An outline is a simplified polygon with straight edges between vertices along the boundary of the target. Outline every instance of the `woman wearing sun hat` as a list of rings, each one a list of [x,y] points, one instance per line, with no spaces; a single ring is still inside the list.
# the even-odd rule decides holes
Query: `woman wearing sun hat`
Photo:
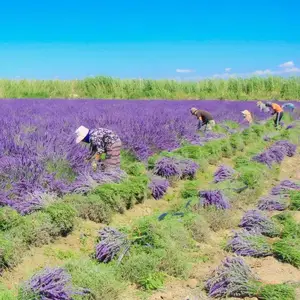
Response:
[[[117,134],[110,130],[105,128],[101,128],[89,130],[89,129],[81,125],[76,131],[76,143],[84,142],[90,144],[90,149],[91,151],[89,159],[93,159],[92,166],[95,171],[97,167],[97,163],[101,160],[101,156],[104,152],[106,155],[104,162],[103,160],[104,171],[114,168],[120,167],[120,154],[122,143],[120,139]]]
[[[254,123],[253,122],[253,119],[251,113],[247,110],[245,110],[241,112],[243,114],[244,118],[243,122],[244,121],[246,121],[250,124]]]

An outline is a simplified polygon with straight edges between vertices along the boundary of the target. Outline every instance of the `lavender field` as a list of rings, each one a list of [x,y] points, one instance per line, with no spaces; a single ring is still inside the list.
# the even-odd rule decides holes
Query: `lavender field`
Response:
[[[271,114],[258,111],[255,101],[198,101],[68,100],[28,100],[1,100],[0,121],[1,130],[0,145],[0,269],[4,275],[0,282],[6,286],[0,293],[0,299],[127,299],[126,287],[135,284],[138,293],[128,299],[141,299],[140,292],[152,300],[156,299],[155,291],[160,290],[167,280],[192,278],[199,281],[194,296],[207,294],[213,298],[232,296],[242,298],[259,294],[258,299],[278,300],[278,295],[286,295],[282,300],[296,300],[294,288],[270,285],[261,290],[260,282],[240,256],[248,256],[263,259],[268,256],[296,267],[300,266],[300,249],[288,243],[290,238],[300,239],[298,226],[288,214],[276,219],[271,218],[272,211],[299,211],[300,184],[296,180],[300,131],[298,123],[300,103],[295,102],[295,112],[284,116],[282,129],[275,131]],[[111,172],[94,171],[87,161],[88,148],[75,142],[75,130],[81,125],[91,128],[105,127],[114,130],[123,142],[121,169]],[[45,256],[33,267],[29,277],[27,267],[14,269],[26,261],[23,257],[28,250],[54,244],[57,239],[75,234],[75,228],[81,235],[68,250],[72,255],[55,257],[54,269],[48,268],[49,258]],[[190,114],[191,106],[213,113],[217,126],[212,132],[202,133],[197,131],[197,119]],[[121,213],[126,217],[126,210],[134,211],[146,201],[150,201],[151,215],[139,215],[126,226],[116,223],[111,227],[114,214]],[[291,162],[290,179],[265,188],[265,181],[278,182],[280,167],[286,161]],[[203,277],[191,273],[192,269],[215,265],[220,258],[224,258],[217,272]],[[97,233],[91,236],[96,240],[88,243],[93,247],[87,249],[79,244],[89,221]],[[225,257],[221,245],[214,244],[213,240],[229,240],[227,230],[237,228],[226,250],[229,256]],[[253,114],[255,123],[250,126],[244,123],[241,111],[246,109]],[[195,249],[194,242],[215,248],[207,261],[204,248]],[[12,287],[6,280],[15,276],[21,280]],[[267,240],[275,236],[280,240],[273,245]],[[165,212],[156,208],[156,203],[163,203]],[[173,299],[184,299],[181,294],[173,294]],[[229,258],[230,252],[239,255],[238,259]],[[221,276],[228,273],[227,279]]]

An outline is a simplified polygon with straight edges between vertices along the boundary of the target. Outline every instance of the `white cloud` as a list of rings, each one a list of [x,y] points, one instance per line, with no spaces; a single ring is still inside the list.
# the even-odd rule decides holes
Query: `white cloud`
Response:
[[[269,69],[265,69],[267,70],[257,70],[254,72],[252,73],[255,75],[269,75],[275,73]]]
[[[289,67],[291,68],[287,68],[283,70],[283,73],[299,73],[300,72],[300,68],[294,67]]]
[[[282,64],[279,65],[280,68],[291,68],[295,66],[294,62],[293,61],[289,61],[287,62],[286,62]]]
[[[233,69],[231,68],[225,68],[225,72],[227,73],[231,71]]]
[[[176,72],[179,73],[191,73],[195,72],[195,70],[189,69],[176,69]]]

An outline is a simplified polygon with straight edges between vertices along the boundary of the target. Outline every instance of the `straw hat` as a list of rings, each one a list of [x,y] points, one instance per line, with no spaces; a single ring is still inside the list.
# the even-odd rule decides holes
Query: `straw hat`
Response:
[[[247,110],[245,110],[241,112],[242,114],[246,116],[247,115],[251,115],[251,113]]]
[[[76,137],[77,135],[76,140],[76,142],[77,144],[81,142],[88,134],[89,133],[89,129],[83,126],[81,126],[75,131]]]
[[[194,108],[194,107],[190,109],[190,111],[193,115],[197,110],[197,108]]]

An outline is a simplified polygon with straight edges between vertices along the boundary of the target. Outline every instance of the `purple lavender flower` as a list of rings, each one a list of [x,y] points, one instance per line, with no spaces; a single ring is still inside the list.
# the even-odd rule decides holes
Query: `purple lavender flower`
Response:
[[[115,257],[123,250],[128,251],[129,245],[126,235],[110,227],[106,227],[100,231],[99,234],[100,238],[100,242],[96,245],[96,259],[100,262],[107,263],[109,262]]]
[[[242,258],[238,257],[227,257],[222,263],[212,274],[210,278],[206,281],[205,286],[206,290],[208,291],[209,297],[215,298],[220,297],[243,297],[252,296],[252,290],[249,286],[249,282],[250,283],[257,280],[256,276],[252,272],[249,267]]]
[[[227,249],[233,252],[238,255],[242,256],[263,257],[268,256],[272,254],[271,248],[266,239],[262,234],[254,230],[251,231],[243,230],[239,232],[235,232],[233,237],[227,245]]]
[[[71,300],[73,295],[77,293],[72,289],[71,282],[71,277],[64,269],[60,268],[47,268],[42,271],[31,278],[31,280],[26,283],[24,288],[24,292],[29,294],[34,294],[38,299],[47,300]]]
[[[288,208],[288,203],[286,199],[280,197],[274,196],[267,196],[260,199],[257,206],[259,210],[271,211],[275,210],[278,211],[282,211]]]
[[[259,232],[264,235],[271,237],[277,236],[279,233],[279,231],[275,223],[261,212],[262,211],[256,210],[251,210],[247,212],[246,212],[243,217],[239,225],[241,227],[246,230],[250,231],[254,230],[257,232]]]
[[[155,200],[157,200],[163,197],[165,193],[166,193],[169,186],[169,184],[168,180],[163,178],[157,177],[153,177],[150,182],[149,187],[151,191],[151,195],[153,196]]]
[[[228,179],[232,178],[235,172],[235,170],[230,167],[223,165],[221,166],[220,166],[214,174],[214,182],[216,183],[224,181]]]
[[[218,209],[229,209],[230,207],[230,203],[220,190],[205,190],[199,192],[200,200],[200,205],[204,207],[214,206]]]

